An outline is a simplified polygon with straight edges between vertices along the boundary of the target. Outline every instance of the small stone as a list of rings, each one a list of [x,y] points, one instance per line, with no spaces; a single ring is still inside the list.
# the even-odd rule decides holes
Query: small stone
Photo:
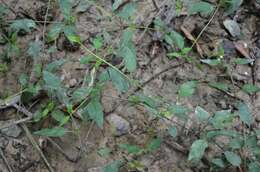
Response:
[[[14,137],[14,138],[18,137],[21,133],[22,131],[18,125],[11,125],[10,127],[6,128],[0,130],[0,132],[7,136]],[[0,121],[0,126],[3,126],[9,123],[13,123],[15,121],[13,120],[9,120],[5,121]]]
[[[257,122],[260,122],[260,115],[256,115],[256,118],[255,118]]]
[[[237,22],[233,20],[229,19],[226,19],[223,23],[225,27],[228,31],[233,37],[237,37],[241,35],[241,31],[239,26]]]
[[[107,117],[107,119],[112,126],[113,128],[114,126],[115,132],[115,136],[121,136],[128,133],[129,129],[130,129],[130,125],[128,121],[121,117],[116,114],[113,113],[111,114]]]
[[[225,101],[226,100],[220,100],[219,103],[222,109],[227,109],[228,107]]]
[[[102,171],[102,168],[100,167],[92,167],[94,168],[90,168],[86,171],[89,172],[98,172]]]
[[[77,83],[77,81],[74,77],[73,79],[70,79],[69,82],[69,87],[72,88],[70,87],[75,87]]]

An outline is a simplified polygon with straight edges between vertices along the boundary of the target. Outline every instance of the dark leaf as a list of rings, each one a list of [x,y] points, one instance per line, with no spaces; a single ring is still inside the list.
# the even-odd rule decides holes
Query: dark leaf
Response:
[[[235,153],[234,152],[226,151],[224,154],[228,162],[232,164],[234,166],[240,166],[241,162],[241,160],[240,156],[239,156]]]
[[[34,134],[43,136],[54,137],[59,137],[65,135],[66,131],[66,129],[61,127],[57,127],[55,128],[47,128],[34,132]]]

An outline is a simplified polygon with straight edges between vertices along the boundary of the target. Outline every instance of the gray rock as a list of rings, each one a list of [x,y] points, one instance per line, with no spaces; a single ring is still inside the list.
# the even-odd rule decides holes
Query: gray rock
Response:
[[[7,136],[16,138],[17,137],[21,134],[22,131],[20,127],[16,125],[11,125],[10,127],[6,128],[0,130],[0,132]],[[13,120],[9,120],[5,121],[0,121],[0,126],[3,126],[9,123],[13,123],[15,121]]]
[[[127,133],[128,133],[129,129],[130,129],[130,125],[128,121],[114,113],[110,114],[107,118],[107,119],[112,126],[113,128],[114,126],[115,131],[114,131],[115,136],[121,136]]]
[[[239,26],[237,22],[233,20],[229,19],[226,19],[223,23],[225,27],[228,31],[233,37],[237,37],[241,35],[241,31]]]

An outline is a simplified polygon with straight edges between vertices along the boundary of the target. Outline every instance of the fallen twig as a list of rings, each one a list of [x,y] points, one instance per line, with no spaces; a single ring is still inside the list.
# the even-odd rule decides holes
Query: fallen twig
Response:
[[[8,161],[4,155],[3,150],[2,152],[2,148],[0,148],[0,156],[3,160],[9,172],[13,172],[12,167],[9,165]]]
[[[26,134],[26,135],[33,146],[40,155],[44,162],[47,167],[47,168],[50,172],[54,172],[54,170],[43,153],[36,141],[34,139],[28,128],[25,124],[22,123],[21,126],[22,127]]]

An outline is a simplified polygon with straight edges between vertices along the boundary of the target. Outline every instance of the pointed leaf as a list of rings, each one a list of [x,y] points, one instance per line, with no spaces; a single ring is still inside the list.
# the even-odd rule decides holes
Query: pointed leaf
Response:
[[[124,60],[126,65],[126,68],[131,72],[135,71],[136,69],[137,64],[136,63],[136,50],[134,45],[132,41],[132,38],[134,33],[131,29],[127,29],[125,30],[124,31],[122,37],[120,41],[120,46],[118,51],[117,52],[118,56],[123,57]]]
[[[232,164],[234,166],[240,166],[241,162],[241,160],[240,156],[239,156],[233,152],[228,151],[227,150],[224,154],[228,162]]]
[[[57,23],[53,25],[52,26],[49,32],[48,33],[47,38],[49,43],[50,42],[51,42],[57,39],[62,31],[63,27],[64,29],[64,24],[62,23]]]
[[[143,150],[139,147],[135,145],[124,144],[120,144],[119,146],[120,148],[125,150],[130,154],[137,154]]]
[[[62,127],[56,127],[54,128],[47,128],[34,132],[34,134],[43,136],[54,137],[59,137],[65,135],[66,131],[66,129]]]
[[[61,83],[60,78],[51,73],[47,71],[43,71],[43,79],[45,83],[45,86],[50,89],[57,89],[61,87]]]
[[[238,105],[238,107],[237,107],[239,111],[238,110],[239,116],[241,120],[242,121],[249,126],[253,123],[253,119],[249,109],[247,105],[243,103],[240,102]]]
[[[191,81],[187,82],[181,85],[178,93],[180,97],[188,97],[192,95],[195,91],[196,85],[197,87],[197,82],[195,81]]]
[[[147,146],[148,147],[146,147],[149,152],[152,152],[158,149],[161,145],[162,140],[159,138],[155,138],[157,139],[153,139]]]
[[[102,172],[118,172],[120,167],[122,163],[121,161],[117,160],[118,161],[113,161],[113,162],[107,165],[103,168]]]
[[[188,9],[188,14],[190,15],[196,13],[200,13],[204,15],[210,15],[213,11],[215,8],[215,6],[209,3],[201,1],[192,3],[191,4]]]
[[[202,122],[208,120],[208,119],[210,116],[210,114],[205,110],[201,107],[199,106],[197,106],[195,110],[195,112],[196,116],[200,122]]]
[[[21,30],[23,30],[27,32],[30,32],[32,28],[36,28],[36,25],[34,21],[30,19],[20,19],[18,20],[13,20],[15,21],[11,24],[10,28],[14,31],[18,31],[17,32]]]
[[[243,84],[242,90],[247,93],[249,94],[253,94],[259,92],[260,90],[260,88],[254,85],[250,84],[245,84],[244,86]]]
[[[191,161],[197,162],[198,161],[203,157],[205,151],[208,146],[208,145],[207,141],[203,140],[195,140],[197,141],[193,142],[188,156],[188,160]]]
[[[130,86],[128,80],[126,80],[124,76],[112,68],[109,68],[109,74],[113,84],[117,89],[123,92],[126,92],[129,88]]]
[[[103,113],[102,106],[98,100],[97,98],[93,98],[88,104],[86,107],[86,109],[89,115],[90,119],[94,120],[99,127],[102,128],[103,128],[104,115]]]
[[[176,137],[177,135],[177,128],[176,127],[172,127],[168,129],[169,134],[173,137]]]

